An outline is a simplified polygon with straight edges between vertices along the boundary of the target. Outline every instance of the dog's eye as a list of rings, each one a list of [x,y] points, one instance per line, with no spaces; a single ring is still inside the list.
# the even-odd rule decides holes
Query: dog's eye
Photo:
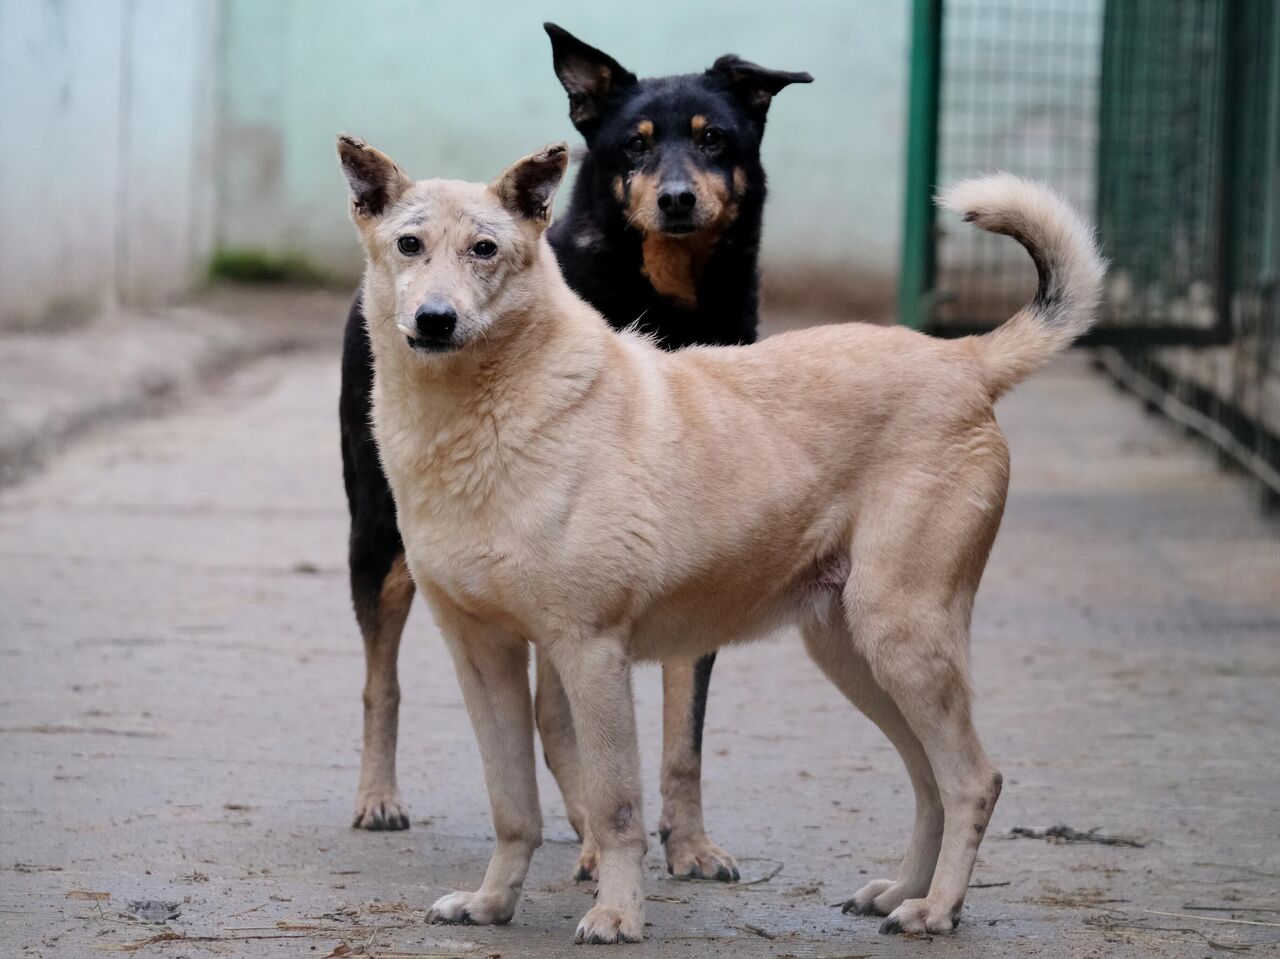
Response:
[[[643,136],[637,134],[628,139],[624,145],[626,152],[633,156],[640,156],[647,150],[647,142]]]
[[[408,257],[416,254],[421,251],[422,247],[421,241],[416,236],[403,236],[397,239],[397,246],[400,252]]]
[[[698,142],[701,147],[711,149],[719,146],[724,142],[725,136],[721,130],[713,127],[707,127],[701,133],[698,138]]]
[[[472,253],[477,257],[483,259],[491,258],[497,251],[497,246],[492,240],[483,239],[476,242],[472,248]]]

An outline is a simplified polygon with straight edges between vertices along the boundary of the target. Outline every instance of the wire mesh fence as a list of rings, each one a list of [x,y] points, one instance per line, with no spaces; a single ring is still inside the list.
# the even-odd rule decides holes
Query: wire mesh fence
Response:
[[[908,160],[908,210],[901,299],[904,321],[947,336],[990,328],[1008,317],[1034,290],[1035,274],[1020,250],[1003,238],[942,226],[923,214],[915,192],[996,168],[1044,180],[1096,217],[1105,254],[1113,261],[1100,323],[1090,342],[1118,347],[1105,362],[1154,405],[1171,410],[1263,480],[1271,504],[1280,494],[1280,50],[1280,4],[1274,0],[915,0],[916,20],[935,32],[914,30],[911,151]],[[934,90],[922,90],[915,77],[925,77]]]
[[[1003,169],[1047,182],[1085,210],[1094,205],[1103,0],[1059,0],[1055,2],[1026,2],[1022,0],[949,0],[944,6],[939,126],[938,182],[943,184],[982,172]],[[931,318],[933,327],[995,325],[1026,301],[1035,286],[1035,273],[1022,250],[1004,238],[968,229],[939,233]]]

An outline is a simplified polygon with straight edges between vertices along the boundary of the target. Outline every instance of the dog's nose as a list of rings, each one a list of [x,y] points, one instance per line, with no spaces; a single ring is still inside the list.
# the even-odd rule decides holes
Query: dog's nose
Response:
[[[658,196],[658,206],[663,212],[673,213],[688,212],[696,205],[696,195],[689,184],[682,181],[663,185]]]
[[[430,301],[420,306],[415,314],[415,322],[419,338],[428,342],[445,343],[450,340],[457,324],[457,314],[453,307],[440,301]]]

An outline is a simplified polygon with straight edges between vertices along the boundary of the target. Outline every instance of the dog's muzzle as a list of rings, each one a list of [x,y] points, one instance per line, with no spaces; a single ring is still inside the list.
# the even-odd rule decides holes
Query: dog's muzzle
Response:
[[[456,311],[450,306],[440,303],[426,303],[416,311],[412,325],[402,320],[397,327],[405,336],[410,347],[427,352],[444,352],[456,348],[455,335],[458,317]]]
[[[664,233],[680,235],[692,232],[698,227],[697,196],[690,183],[680,181],[672,181],[662,186],[657,199],[659,226]]]

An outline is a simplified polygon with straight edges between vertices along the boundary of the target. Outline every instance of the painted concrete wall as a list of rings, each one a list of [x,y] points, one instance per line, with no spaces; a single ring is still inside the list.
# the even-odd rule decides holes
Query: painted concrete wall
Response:
[[[552,19],[641,75],[700,70],[730,50],[770,67],[810,70],[816,83],[783,90],[772,106],[764,153],[772,188],[764,241],[767,275],[802,277],[805,284],[850,283],[895,271],[898,248],[906,90],[908,4],[903,0],[737,0],[731,3],[692,3],[658,0],[624,4],[562,0],[492,0],[482,5],[413,0],[227,0],[222,152],[224,185],[217,238],[221,245],[303,254],[327,269],[354,276],[360,261],[332,141],[338,131],[354,132],[395,156],[413,175],[487,179],[518,156],[558,137],[580,142],[567,117],[567,100],[551,69],[550,46],[539,24]]]
[[[761,0],[691,4],[660,0],[628,5],[570,0],[494,0],[482,6],[431,0],[0,0],[0,213],[0,326],[59,325],[107,308],[164,302],[201,281],[214,248],[298,254],[339,276],[355,277],[360,263],[333,148],[336,131],[355,131],[390,152],[416,174],[486,179],[518,155],[558,137],[577,142],[540,23],[554,19],[643,75],[698,70],[729,50],[778,68],[810,70],[817,82],[785,90],[775,101],[764,146],[773,189],[764,242],[767,277],[807,290],[891,277],[897,255],[906,81],[907,0],[798,0],[785,6]]]
[[[118,304],[153,304],[185,290],[203,273],[211,249],[213,218],[212,136],[216,114],[215,81],[218,11],[215,0],[3,0],[0,4],[0,124],[5,148],[0,151],[0,327],[63,323]]]

